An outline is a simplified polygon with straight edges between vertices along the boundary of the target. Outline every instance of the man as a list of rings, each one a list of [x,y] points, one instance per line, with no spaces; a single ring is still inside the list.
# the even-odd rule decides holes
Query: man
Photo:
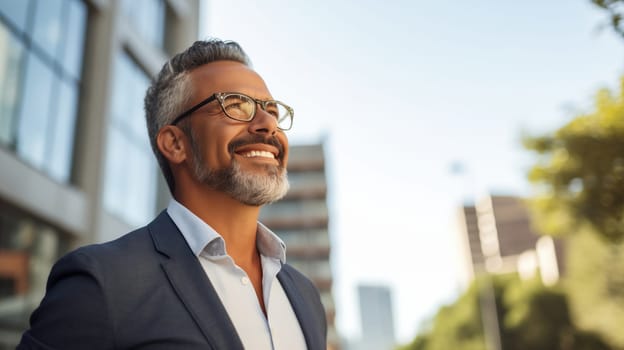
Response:
[[[248,57],[237,43],[212,40],[198,42],[166,63],[146,94],[145,105],[148,132],[154,152],[173,196],[168,208],[148,225],[109,243],[84,247],[61,258],[52,269],[43,301],[31,317],[31,328],[24,333],[19,349],[322,349],[326,346],[326,321],[318,292],[308,279],[285,263],[285,248],[283,242],[257,220],[261,206],[281,198],[287,191],[286,167],[288,156],[288,142],[284,131],[291,127],[293,112],[287,105],[273,99],[261,77],[251,69]]]

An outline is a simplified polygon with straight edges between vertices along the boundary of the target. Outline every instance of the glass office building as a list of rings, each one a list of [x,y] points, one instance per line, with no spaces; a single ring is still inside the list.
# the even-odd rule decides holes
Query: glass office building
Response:
[[[111,239],[149,221],[167,200],[167,190],[150,149],[144,122],[143,97],[151,76],[157,72],[168,57],[189,45],[198,38],[199,0],[0,0],[0,139],[0,349],[13,349],[26,326],[30,313],[40,301],[50,268],[60,255],[77,246]]]

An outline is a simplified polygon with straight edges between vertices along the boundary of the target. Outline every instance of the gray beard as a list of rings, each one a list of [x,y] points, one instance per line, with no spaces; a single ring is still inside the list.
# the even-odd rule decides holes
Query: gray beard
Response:
[[[242,203],[251,206],[259,206],[272,203],[284,197],[289,188],[289,184],[286,169],[280,166],[268,165],[270,164],[263,165],[265,173],[251,173],[242,171],[237,160],[233,158],[230,166],[222,169],[211,169],[207,167],[198,145],[195,140],[191,135],[191,146],[193,153],[193,171],[197,180],[215,190],[223,192]]]

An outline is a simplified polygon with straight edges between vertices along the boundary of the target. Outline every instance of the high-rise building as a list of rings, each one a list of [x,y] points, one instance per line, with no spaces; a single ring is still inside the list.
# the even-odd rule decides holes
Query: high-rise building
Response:
[[[478,225],[477,212],[475,206],[467,205],[459,209],[460,234],[459,238],[462,251],[463,262],[461,266],[462,270],[462,284],[466,285],[477,275],[484,270],[484,257],[482,251]]]
[[[395,347],[394,324],[391,293],[389,288],[385,286],[375,285],[359,285],[358,290],[360,310],[361,326],[361,337],[358,347],[359,350],[390,350]]]
[[[484,273],[499,273],[520,272],[524,276],[530,275],[530,271],[540,269],[545,282],[556,280],[562,267],[562,247],[560,242],[555,242],[549,237],[540,237],[532,227],[528,211],[522,199],[517,197],[509,196],[486,196],[477,202],[475,206],[463,206],[460,211],[460,241],[463,248],[465,274],[464,283],[468,283],[477,275]]]
[[[330,253],[329,216],[327,202],[327,185],[325,173],[325,161],[322,144],[311,145],[291,146],[289,154],[288,169],[288,176],[291,187],[285,198],[262,209],[260,220],[275,232],[285,243],[287,247],[287,262],[293,265],[313,281],[319,290],[326,311],[328,324],[328,349],[339,349],[339,342],[334,325],[335,311],[331,288],[332,284],[332,273],[330,263]]]
[[[155,75],[169,56],[187,47],[198,38],[199,0],[20,0],[0,2],[0,162],[0,349],[14,348],[27,324],[28,316],[41,299],[51,265],[61,254],[78,245],[111,239],[149,221],[168,198],[166,186],[160,175],[148,142],[143,110],[143,98],[151,76]]]

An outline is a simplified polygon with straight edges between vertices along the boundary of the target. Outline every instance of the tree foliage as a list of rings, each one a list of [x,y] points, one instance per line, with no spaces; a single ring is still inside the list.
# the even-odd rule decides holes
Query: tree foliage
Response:
[[[492,288],[497,307],[501,345],[503,350],[607,350],[612,349],[594,334],[578,330],[572,323],[565,294],[556,288],[546,288],[538,281],[520,281],[516,276],[498,276],[476,280],[471,286],[454,304],[441,308],[435,317],[431,328],[415,338],[413,342],[398,349],[401,350],[486,350],[481,319],[480,303],[487,288]]]
[[[593,3],[608,12],[609,16],[609,24],[618,34],[624,38],[624,23],[622,22],[624,9],[624,0],[592,0],[592,4]]]
[[[576,324],[584,329],[593,331],[599,334],[611,344],[624,350],[624,334],[621,329],[624,324],[624,253],[624,244],[616,245],[605,242],[589,230],[584,230],[567,240],[566,250],[567,258],[565,283],[571,311]]]
[[[556,235],[576,233],[567,240],[566,276],[565,280],[572,316],[578,326],[598,333],[613,346],[624,347],[624,334],[620,331],[624,316],[624,77],[620,82],[619,91],[600,90],[596,95],[594,103],[589,112],[580,114],[558,130],[549,135],[526,138],[525,145],[538,154],[537,164],[529,171],[529,180],[534,183],[538,193],[529,203],[533,222],[542,233]]]
[[[440,308],[433,321],[431,329],[416,337],[412,343],[400,348],[400,350],[436,350],[451,349],[474,350],[484,350],[484,340],[483,331],[479,308],[479,293],[478,284],[474,283],[454,304]]]
[[[614,243],[621,242],[624,237],[624,77],[620,85],[620,91],[615,93],[605,89],[600,90],[596,96],[593,110],[578,116],[554,133],[545,136],[525,138],[525,146],[539,154],[538,163],[530,170],[529,179],[538,191],[537,196],[531,201],[530,205],[534,220],[540,231],[547,234],[558,235],[577,231],[580,227],[588,225],[608,241]]]

